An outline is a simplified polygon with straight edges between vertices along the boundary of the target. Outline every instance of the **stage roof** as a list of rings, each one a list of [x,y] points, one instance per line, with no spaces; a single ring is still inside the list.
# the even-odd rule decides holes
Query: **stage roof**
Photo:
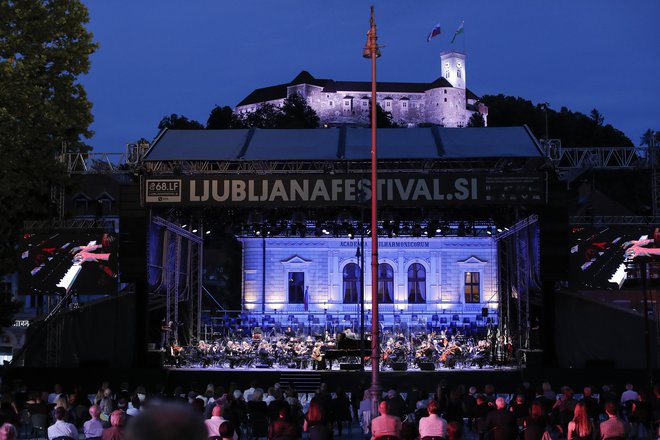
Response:
[[[355,160],[370,160],[371,142],[371,128],[336,128],[302,129],[248,129],[226,130],[164,130],[157,137],[144,157],[145,161],[285,161],[306,160],[318,161]],[[379,160],[394,160],[492,158],[510,157],[523,158],[542,157],[540,145],[526,126],[514,127],[468,128],[447,128],[441,127],[377,129],[377,150]]]

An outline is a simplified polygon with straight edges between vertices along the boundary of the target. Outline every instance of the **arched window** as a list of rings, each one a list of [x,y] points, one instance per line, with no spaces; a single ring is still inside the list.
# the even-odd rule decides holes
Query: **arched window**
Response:
[[[422,264],[414,263],[408,267],[408,302],[412,304],[422,304],[426,303],[426,269]]]
[[[393,273],[393,269],[391,265],[387,263],[380,263],[378,267],[378,299],[379,303],[385,304],[389,304],[393,303],[393,280],[394,278]]]
[[[343,303],[348,304],[357,304],[360,292],[360,269],[358,265],[354,263],[348,263],[343,270]]]
[[[450,76],[450,71],[448,70],[446,70],[445,75],[446,78],[449,78]]]
[[[461,78],[461,69],[458,69],[457,72],[457,77],[460,78]]]

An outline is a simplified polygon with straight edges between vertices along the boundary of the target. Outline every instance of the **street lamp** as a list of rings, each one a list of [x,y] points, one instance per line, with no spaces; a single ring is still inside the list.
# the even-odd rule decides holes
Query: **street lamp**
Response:
[[[372,73],[371,112],[371,208],[372,263],[372,333],[371,348],[372,382],[370,390],[372,402],[372,414],[377,414],[379,400],[381,389],[379,382],[379,360],[378,307],[377,291],[378,287],[378,273],[377,200],[377,162],[376,129],[377,102],[376,97],[376,60],[381,54],[378,46],[374,13],[374,6],[371,5],[370,28],[367,34],[367,41],[363,53],[363,57],[371,59]]]

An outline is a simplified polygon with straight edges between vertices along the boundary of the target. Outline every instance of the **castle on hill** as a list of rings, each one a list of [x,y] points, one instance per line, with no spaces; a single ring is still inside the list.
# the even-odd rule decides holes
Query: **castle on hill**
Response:
[[[441,77],[429,83],[378,82],[376,100],[383,110],[391,113],[393,122],[404,127],[412,127],[431,124],[447,127],[465,127],[473,114],[480,112],[487,126],[488,108],[481,102],[479,97],[466,87],[466,73],[465,54],[452,50],[441,53]],[[255,111],[260,106],[266,103],[281,107],[286,97],[298,92],[316,112],[322,125],[331,126],[369,126],[370,119],[371,82],[347,81],[338,81],[331,79],[317,79],[308,72],[303,70],[290,83],[255,89],[237,105],[234,111],[238,114]]]

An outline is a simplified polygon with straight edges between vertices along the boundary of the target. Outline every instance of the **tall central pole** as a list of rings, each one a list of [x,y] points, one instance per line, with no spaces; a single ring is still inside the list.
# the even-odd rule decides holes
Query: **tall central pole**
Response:
[[[376,58],[381,55],[378,46],[374,13],[374,6],[371,6],[370,29],[367,35],[367,43],[364,50],[363,55],[371,59],[372,75],[371,114],[371,243],[371,249],[372,294],[372,329],[371,350],[372,382],[370,390],[372,402],[372,418],[378,414],[377,410],[381,392],[379,381],[379,363],[380,359],[379,346],[379,322],[378,299],[378,240],[377,209],[377,169],[376,122],[377,110],[376,87]]]

